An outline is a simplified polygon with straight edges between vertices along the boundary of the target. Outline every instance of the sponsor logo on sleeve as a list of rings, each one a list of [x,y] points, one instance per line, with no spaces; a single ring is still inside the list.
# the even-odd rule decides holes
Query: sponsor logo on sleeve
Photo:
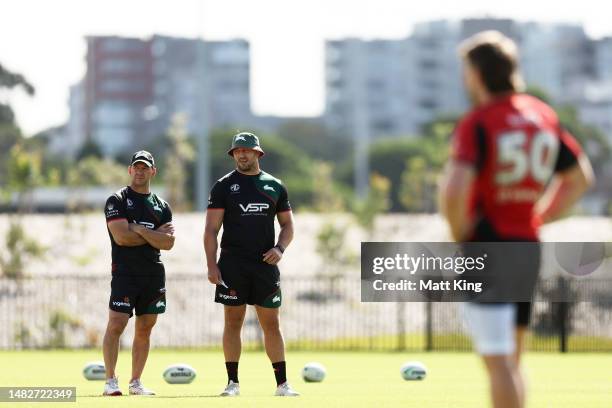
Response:
[[[119,213],[119,212],[115,207],[113,203],[109,203],[106,207],[106,217],[114,217],[120,214]]]

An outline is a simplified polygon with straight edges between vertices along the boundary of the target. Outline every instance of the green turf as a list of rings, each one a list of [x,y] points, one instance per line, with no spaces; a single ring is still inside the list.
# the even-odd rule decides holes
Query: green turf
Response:
[[[329,340],[301,340],[287,342],[287,348],[297,350],[316,350],[325,351],[329,350],[340,351],[360,351],[364,350],[389,351],[405,350],[412,351],[426,350],[426,339],[423,333],[405,333],[403,337],[396,335],[383,335],[368,337],[342,337]],[[612,351],[612,339],[607,337],[585,336],[570,335],[568,339],[568,350],[572,352],[607,352]],[[469,336],[462,334],[453,333],[451,334],[434,334],[431,340],[433,350],[442,351],[470,351],[472,346]],[[556,336],[540,336],[528,333],[525,339],[527,350],[552,352],[560,350],[560,339]],[[249,343],[245,346],[252,350],[261,348],[261,344]]]
[[[0,404],[0,406],[33,407],[174,407],[287,407],[436,407],[471,408],[488,406],[487,387],[480,362],[472,353],[435,353],[293,352],[289,354],[289,379],[302,396],[295,399],[271,397],[275,387],[269,362],[262,352],[243,353],[240,374],[242,397],[234,399],[223,399],[216,397],[226,381],[221,351],[186,351],[152,350],[142,382],[159,393],[157,397],[100,397],[103,382],[89,382],[82,377],[81,370],[85,362],[102,358],[98,351],[22,351],[0,352],[0,386],[77,386],[77,403],[53,404]],[[586,354],[530,353],[525,360],[530,390],[529,407],[555,408],[612,407],[612,354]],[[167,385],[160,374],[167,365],[183,361],[195,367],[199,376],[191,385]],[[399,368],[405,360],[420,360],[429,367],[428,377],[422,382],[407,382],[400,379]],[[321,384],[306,384],[299,377],[300,366],[309,361],[319,361],[327,367],[329,377]],[[118,374],[124,391],[129,378],[130,355],[122,352],[119,361]]]

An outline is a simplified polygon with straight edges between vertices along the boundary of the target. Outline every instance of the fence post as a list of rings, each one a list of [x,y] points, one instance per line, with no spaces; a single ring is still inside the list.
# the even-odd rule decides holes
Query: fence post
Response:
[[[433,302],[429,301],[426,304],[426,330],[425,334],[426,340],[425,351],[433,351]]]
[[[569,312],[568,301],[569,303],[567,281],[562,277],[558,277],[558,286],[561,297],[561,301],[558,305],[559,307],[558,311],[559,327],[560,352],[565,353],[568,351],[568,326]]]
[[[398,342],[397,347],[397,351],[404,351],[406,348],[406,335],[405,312],[405,302],[399,301],[396,302],[397,308],[396,307],[397,313],[397,331],[398,335],[397,338]]]

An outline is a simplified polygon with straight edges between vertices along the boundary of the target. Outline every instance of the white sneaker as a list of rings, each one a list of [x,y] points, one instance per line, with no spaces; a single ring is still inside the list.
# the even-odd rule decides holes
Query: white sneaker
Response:
[[[291,388],[291,387],[288,382],[285,382],[277,387],[275,394],[275,396],[299,396],[300,394]]]
[[[118,385],[118,379],[115,377],[109,379],[105,382],[103,395],[106,396],[120,396],[123,394],[122,393]]]
[[[137,379],[130,382],[129,387],[129,394],[132,395],[155,395],[155,392],[151,390],[144,387],[139,379]]]
[[[239,383],[236,383],[231,380],[230,380],[225,389],[220,395],[220,396],[229,397],[235,397],[240,395]]]

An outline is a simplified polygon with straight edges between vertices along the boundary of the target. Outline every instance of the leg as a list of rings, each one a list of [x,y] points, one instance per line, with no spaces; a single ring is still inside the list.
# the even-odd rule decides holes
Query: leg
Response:
[[[271,362],[273,363],[285,361],[284,346],[284,340],[280,329],[279,308],[268,308],[255,305],[259,322],[264,334],[264,342],[266,352]]]
[[[526,402],[526,383],[524,373],[521,364],[521,359],[525,346],[525,336],[527,332],[530,321],[532,302],[516,302],[516,308],[517,312],[516,316],[514,333],[516,348],[513,356],[513,360],[515,367],[515,381],[519,388],[519,394],[521,405],[521,407],[524,407]]]
[[[524,350],[525,336],[527,330],[527,326],[516,326],[515,333],[516,349],[512,359],[514,364],[514,368],[515,382],[517,385],[519,393],[520,407],[525,407],[526,399],[526,383],[524,374],[522,369],[521,362],[521,357]]]
[[[261,306],[256,306],[257,315],[264,334],[264,340],[266,352],[272,364],[274,372],[277,388],[275,396],[299,396],[299,393],[292,389],[287,381],[284,340],[280,329],[279,316],[279,307],[269,308]]]
[[[521,356],[524,350],[524,338],[529,326],[532,306],[532,302],[515,302],[516,310],[515,331],[515,335],[516,347],[514,355],[514,360],[517,367],[520,366],[520,362]]]
[[[494,408],[520,408],[520,393],[514,355],[516,348],[514,333],[516,313],[516,308],[514,304],[482,304],[466,303],[464,307],[466,321],[476,350],[483,358],[488,374],[490,385],[490,392]]]
[[[223,343],[223,347],[225,359],[226,362],[238,362],[241,354],[241,331],[246,311],[246,305],[230,306],[224,305],[224,320]]]
[[[519,386],[516,382],[516,369],[512,355],[484,355],[483,359],[489,375],[491,396],[494,408],[521,408],[520,391]]]
[[[115,377],[115,370],[118,356],[119,342],[120,337],[124,330],[129,319],[130,315],[126,313],[122,313],[111,310],[109,310],[109,319],[103,341],[103,353],[107,380]]]
[[[130,382],[137,379],[140,379],[146,363],[150,346],[150,335],[157,319],[158,314],[144,314],[136,317],[135,330],[132,351],[132,377]]]

